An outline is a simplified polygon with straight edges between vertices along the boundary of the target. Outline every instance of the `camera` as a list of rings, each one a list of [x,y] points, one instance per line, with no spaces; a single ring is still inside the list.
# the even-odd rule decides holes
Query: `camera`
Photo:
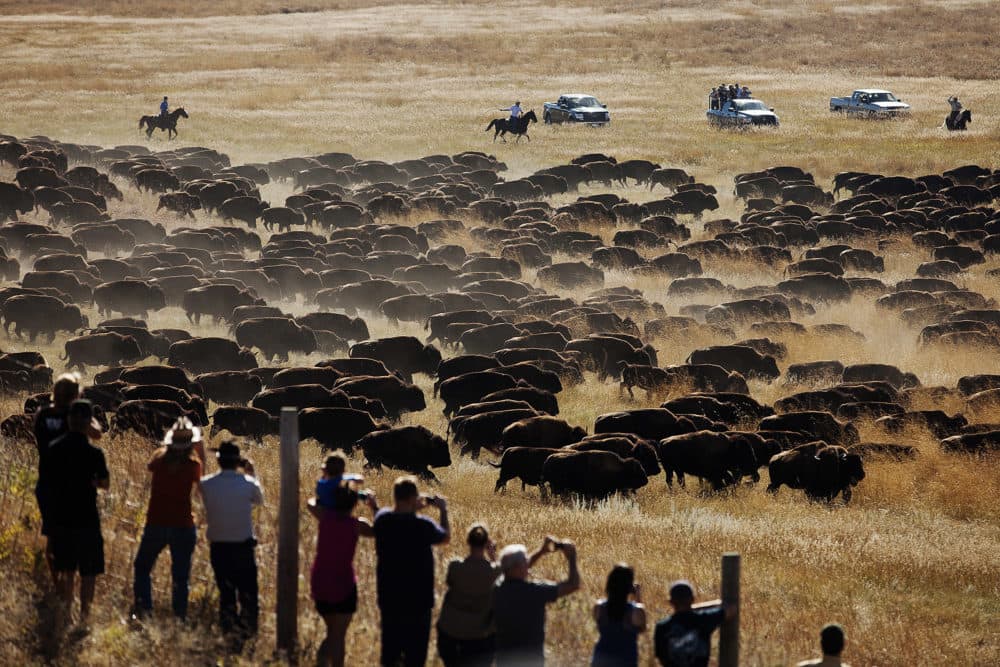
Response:
[[[367,490],[361,490],[356,493],[360,502],[367,502],[372,496],[371,491]]]

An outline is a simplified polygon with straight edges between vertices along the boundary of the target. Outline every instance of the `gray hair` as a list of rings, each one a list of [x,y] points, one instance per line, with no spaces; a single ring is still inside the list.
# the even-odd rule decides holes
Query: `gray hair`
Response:
[[[515,568],[521,565],[527,565],[528,561],[527,550],[526,546],[521,544],[515,544],[504,547],[500,554],[500,564],[502,572],[506,574]]]

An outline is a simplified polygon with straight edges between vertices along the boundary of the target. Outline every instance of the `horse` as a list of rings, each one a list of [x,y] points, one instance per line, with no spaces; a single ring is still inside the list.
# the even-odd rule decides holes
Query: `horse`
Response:
[[[190,118],[183,107],[179,107],[165,116],[159,115],[152,115],[142,116],[139,121],[139,129],[142,129],[144,125],[147,127],[146,132],[147,139],[151,138],[152,133],[155,129],[166,130],[168,133],[168,139],[172,139],[179,134],[176,128],[179,117]]]
[[[950,131],[965,131],[967,124],[972,122],[972,117],[970,109],[965,109],[958,114],[949,114],[945,120],[945,126]]]
[[[505,135],[509,132],[517,136],[516,143],[523,135],[530,141],[528,130],[529,123],[537,123],[537,117],[533,109],[518,118],[514,119],[501,118],[492,120],[485,131],[495,130],[493,142],[495,142],[498,136],[506,143]]]

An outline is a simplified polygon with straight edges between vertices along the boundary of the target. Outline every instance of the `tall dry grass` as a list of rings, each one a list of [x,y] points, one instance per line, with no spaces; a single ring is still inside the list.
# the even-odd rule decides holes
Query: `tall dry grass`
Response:
[[[719,217],[742,213],[730,195],[733,173],[780,163],[798,164],[824,179],[845,168],[917,175],[969,162],[998,165],[998,123],[990,113],[996,75],[995,2],[927,2],[903,7],[833,2],[659,2],[517,4],[518,21],[485,2],[393,6],[361,1],[289,3],[287,9],[322,9],[320,13],[271,14],[251,20],[230,14],[280,12],[284,4],[266,0],[170,5],[144,0],[75,4],[45,0],[33,4],[0,1],[0,43],[5,47],[0,131],[108,145],[136,143],[135,116],[152,111],[163,93],[193,115],[180,126],[182,142],[225,149],[239,162],[331,150],[389,159],[473,149],[494,151],[518,175],[594,150],[684,167],[721,190]],[[914,462],[872,461],[850,507],[815,505],[787,489],[771,498],[760,485],[713,497],[695,486],[670,490],[657,477],[632,500],[614,499],[589,510],[540,499],[536,490],[493,495],[494,470],[459,458],[438,473],[459,533],[473,520],[486,520],[500,543],[535,542],[552,531],[579,542],[585,589],[552,609],[549,627],[551,665],[584,665],[596,635],[588,610],[613,562],[625,559],[637,567],[654,618],[666,613],[666,588],[674,577],[690,577],[705,597],[718,592],[718,554],[734,548],[744,555],[743,655],[746,665],[785,665],[815,652],[815,631],[828,620],[840,620],[849,630],[848,660],[855,665],[992,665],[1000,661],[1000,579],[998,575],[1000,468],[997,458],[944,455],[926,431],[894,436],[921,451]],[[191,629],[162,621],[136,632],[124,620],[131,601],[131,563],[146,504],[148,443],[128,437],[104,443],[113,469],[113,489],[102,501],[109,560],[90,636],[50,636],[33,498],[35,460],[31,448],[4,441],[0,461],[0,566],[7,584],[0,595],[0,660],[5,664],[109,664],[166,663],[217,664],[223,654],[211,625],[216,601],[203,543],[196,552]],[[858,298],[800,321],[846,323],[867,336],[864,343],[802,337],[787,339],[789,363],[822,359],[892,362],[933,384],[952,386],[964,373],[1000,371],[996,355],[947,353],[917,346],[917,334]],[[607,130],[537,126],[530,144],[491,145],[482,129],[499,106],[516,97],[534,107],[570,89],[593,92],[611,107],[615,123]],[[251,450],[270,502],[259,515],[263,626],[257,650],[231,660],[246,664],[270,661],[274,635],[275,501],[278,487],[277,441]],[[707,128],[702,107],[708,86],[737,78],[777,108],[784,124],[777,132],[728,133]],[[860,84],[888,86],[915,105],[912,120],[877,124],[830,116],[825,99]],[[639,390],[634,400],[590,378],[560,395],[562,416],[589,429],[601,412],[657,404]],[[364,595],[350,635],[349,664],[375,664],[378,616],[371,595]],[[708,261],[705,273],[737,287],[777,282],[780,272]],[[671,313],[698,300],[667,297],[667,282],[609,271],[607,284],[636,286]],[[946,96],[957,92],[977,114],[971,132],[959,137],[939,131]],[[911,276],[925,254],[904,244],[888,253],[885,283]],[[112,213],[178,224],[172,217],[152,215],[156,198],[129,192]],[[306,656],[315,651],[323,631],[301,587],[300,638]],[[183,326],[198,335],[227,335],[224,327],[189,325],[178,308],[152,314],[149,327]],[[656,339],[661,363],[678,363],[709,339]],[[957,280],[993,298],[1000,293],[985,271],[998,265],[992,260]],[[302,501],[323,455],[309,442],[302,444]],[[436,400],[406,420],[443,433],[446,424]],[[361,591],[374,591],[373,549],[362,543],[358,559]],[[372,334],[423,334],[419,327],[371,318]],[[754,397],[767,403],[800,389],[752,382]],[[305,573],[313,549],[314,525],[303,515],[300,563]],[[62,348],[4,339],[3,350],[40,349],[54,364]],[[368,481],[386,500],[394,473],[371,474]],[[156,574],[159,606],[167,600],[167,566],[161,562]],[[554,556],[541,563],[538,574],[558,578],[564,565]],[[263,195],[274,203],[291,192],[286,185],[269,185]],[[439,582],[446,558],[462,553],[459,539],[438,558]],[[640,202],[655,195],[630,187],[619,194]],[[886,440],[871,424],[861,424],[863,438]],[[20,410],[17,401],[0,402],[0,417]],[[302,302],[280,304],[297,315],[312,309]],[[644,665],[651,660],[648,637],[641,642]],[[67,11],[74,16],[12,16]],[[701,222],[690,221],[696,238],[704,237]],[[172,145],[155,136],[154,149]],[[465,235],[455,240],[479,248]]]

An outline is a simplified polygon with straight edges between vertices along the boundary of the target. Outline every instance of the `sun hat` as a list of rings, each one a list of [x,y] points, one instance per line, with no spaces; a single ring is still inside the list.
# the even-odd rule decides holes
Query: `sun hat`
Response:
[[[179,450],[186,449],[197,443],[202,442],[202,430],[198,427],[193,425],[189,419],[181,417],[165,435],[161,443],[171,449]]]

